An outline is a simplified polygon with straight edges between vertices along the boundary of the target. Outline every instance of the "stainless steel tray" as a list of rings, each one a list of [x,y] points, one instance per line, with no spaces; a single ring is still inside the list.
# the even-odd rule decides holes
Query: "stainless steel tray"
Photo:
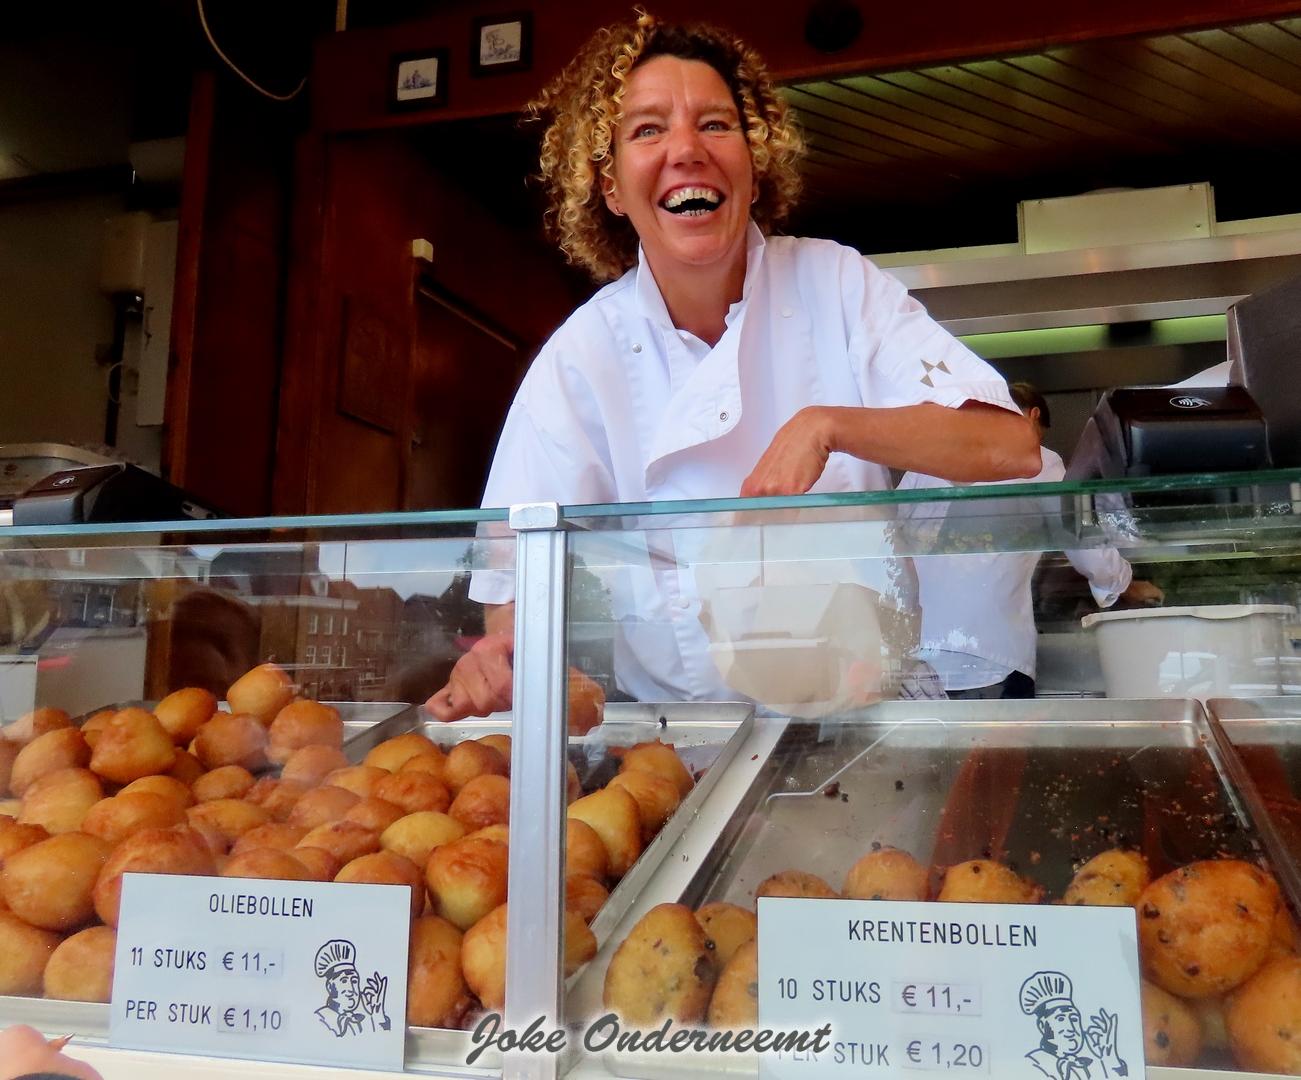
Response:
[[[694,870],[688,877],[677,859],[666,860],[571,992],[566,1016],[572,1023],[601,1014],[605,972],[615,949],[653,902],[677,901],[694,906],[723,899],[753,908],[755,888],[772,873],[791,868],[817,873],[838,891],[848,868],[875,843],[903,847],[925,864],[941,866],[980,856],[1006,859],[1058,897],[1080,861],[1112,846],[1142,847],[1159,873],[1191,860],[1225,854],[1254,859],[1266,856],[1257,810],[1238,790],[1239,764],[1217,739],[1199,702],[1178,700],[1058,699],[1043,701],[886,702],[853,715],[820,722],[790,721],[781,732],[769,732],[761,719],[739,758],[760,754],[748,787],[716,831],[704,827],[712,809],[709,802],[679,849]],[[644,1057],[616,1054],[603,1056],[605,1068],[621,1076],[734,1074],[755,1076],[756,1060],[744,1055],[677,1055]],[[766,733],[771,751],[764,755],[755,737]]]

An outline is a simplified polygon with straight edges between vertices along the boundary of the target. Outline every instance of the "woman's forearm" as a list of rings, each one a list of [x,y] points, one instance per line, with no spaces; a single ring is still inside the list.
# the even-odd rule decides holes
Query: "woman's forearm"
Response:
[[[817,407],[825,417],[827,449],[903,471],[916,472],[955,482],[993,481],[1035,477],[1042,467],[1038,439],[1031,423],[1024,417],[997,406],[969,402],[956,409],[930,403],[892,408]]]

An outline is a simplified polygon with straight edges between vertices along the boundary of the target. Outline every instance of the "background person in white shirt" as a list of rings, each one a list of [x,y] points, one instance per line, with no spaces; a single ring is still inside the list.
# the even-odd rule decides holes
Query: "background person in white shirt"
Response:
[[[918,656],[934,668],[950,698],[1034,698],[1037,648],[1031,581],[1042,551],[1032,550],[1001,553],[923,556],[914,559],[922,611],[921,650]],[[1165,594],[1154,583],[1133,579],[1132,567],[1114,547],[1064,551],[1069,563],[1087,579],[1095,604],[1106,609],[1122,599],[1132,604],[1159,603]],[[928,524],[935,530],[936,548],[942,550],[943,524],[965,514],[992,516],[999,513],[999,506],[983,500],[913,504],[903,510],[915,533]],[[1036,514],[1045,530],[1059,515],[1059,501],[1054,498],[1035,500],[1019,497],[1004,504],[1005,521],[1033,529]],[[1014,399],[1033,424],[1038,438],[1051,423],[1047,400],[1029,383],[1019,382],[1009,388]],[[1057,482],[1064,478],[1063,461],[1055,452],[1041,446],[1042,467],[1031,483]],[[899,490],[944,489],[952,486],[948,481],[909,472],[900,481]]]
[[[540,162],[551,205],[547,218],[564,252],[608,284],[569,318],[535,358],[506,419],[483,500],[487,507],[541,500],[578,504],[883,489],[889,486],[889,469],[919,471],[961,482],[1030,476],[1040,468],[1034,432],[1017,411],[997,373],[936,325],[898,283],[854,251],[831,242],[770,235],[795,203],[802,141],[760,58],[732,34],[711,27],[673,27],[645,14],[597,33],[531,107],[547,123]],[[624,691],[641,698],[696,699],[719,693],[699,618],[699,603],[676,574],[657,574],[637,595],[628,621],[657,629],[654,642],[632,643],[616,657],[616,674]],[[489,606],[486,637],[457,663],[448,684],[427,703],[435,717],[450,720],[510,707],[513,583],[510,575],[480,574],[470,594]]]

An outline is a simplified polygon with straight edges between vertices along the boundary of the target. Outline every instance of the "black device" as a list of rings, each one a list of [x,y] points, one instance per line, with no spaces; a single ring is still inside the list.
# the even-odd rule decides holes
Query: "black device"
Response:
[[[110,464],[82,466],[58,471],[43,478],[12,501],[12,525],[56,525],[90,522],[162,521],[221,517],[216,511],[197,502],[180,489],[133,465],[116,462]]]

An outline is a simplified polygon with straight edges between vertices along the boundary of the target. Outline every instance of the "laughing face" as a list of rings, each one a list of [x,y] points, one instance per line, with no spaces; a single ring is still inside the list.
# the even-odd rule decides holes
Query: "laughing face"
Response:
[[[744,265],[746,230],[754,187],[750,154],[737,107],[722,76],[706,62],[659,55],[636,66],[629,77],[622,102],[623,118],[616,139],[613,188],[605,193],[606,203],[613,212],[626,214],[637,233],[657,281],[688,268],[732,268]]]

